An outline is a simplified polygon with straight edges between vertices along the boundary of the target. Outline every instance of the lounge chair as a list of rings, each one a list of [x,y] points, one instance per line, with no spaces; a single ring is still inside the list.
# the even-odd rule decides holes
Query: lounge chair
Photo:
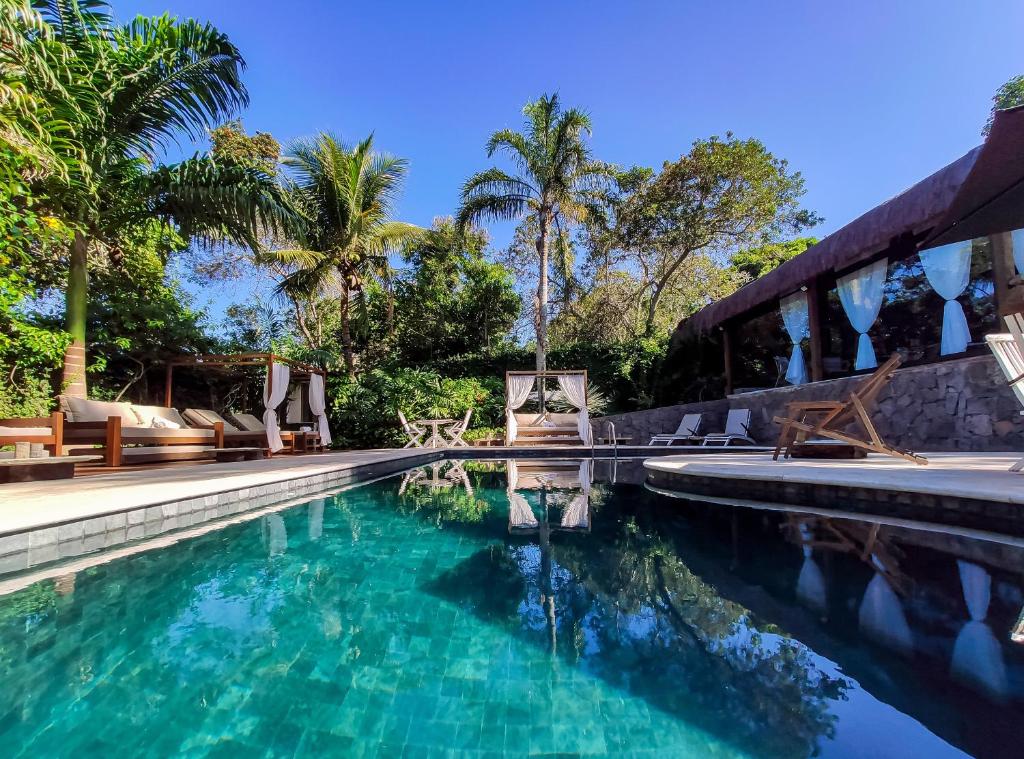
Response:
[[[991,350],[1008,382],[1009,386],[1020,404],[1024,408],[1024,351],[1013,334],[991,334],[985,336],[986,342]],[[1024,457],[1013,464],[1008,471],[1017,472],[1024,470]]]
[[[29,418],[16,418],[0,419],[0,445],[12,445],[19,442],[42,443],[52,456],[62,456],[64,424],[64,416],[60,411],[52,413],[49,417]]]
[[[699,432],[704,416],[700,413],[692,413],[684,415],[674,434],[659,434],[652,437],[649,442],[648,446],[659,445],[671,446],[675,441],[680,440],[691,443],[696,443],[700,442]]]
[[[269,454],[269,445],[265,429],[259,430],[240,429],[216,412],[208,409],[198,409],[188,408],[181,414],[190,427],[201,428],[207,427],[220,423],[224,429],[222,447],[259,447]]]
[[[463,435],[468,431],[472,412],[472,407],[466,413],[463,420],[447,427],[445,431],[450,438],[450,445],[454,447],[460,446],[464,447],[468,447],[468,443],[464,442]]]
[[[863,379],[845,401],[817,401],[795,402],[787,404],[785,417],[774,417],[774,421],[782,426],[773,457],[776,461],[781,454],[788,459],[799,446],[815,444],[806,442],[808,437],[820,437],[870,452],[875,452],[907,460],[922,465],[927,464],[927,459],[912,452],[889,445],[882,440],[870,418],[867,409],[890,379],[902,360],[898,354],[894,354],[871,375]],[[864,433],[860,435],[846,430],[856,424]]]
[[[220,424],[189,427],[175,409],[152,406],[138,406],[124,402],[104,402],[60,395],[60,404],[65,416],[63,443],[68,448],[78,445],[90,447],[71,451],[71,453],[103,453],[105,465],[115,467],[125,463],[136,463],[209,458],[211,449],[223,447],[223,430]],[[94,446],[101,446],[101,451],[95,450]]]
[[[728,413],[724,432],[707,434],[701,440],[701,446],[708,447],[719,446],[726,447],[735,442],[748,445],[756,445],[755,441],[749,435],[751,413],[749,409],[731,409]]]
[[[407,443],[402,448],[418,447],[422,447],[422,439],[426,431],[408,422],[402,411],[398,411],[398,416],[403,429],[404,434],[409,438]]]

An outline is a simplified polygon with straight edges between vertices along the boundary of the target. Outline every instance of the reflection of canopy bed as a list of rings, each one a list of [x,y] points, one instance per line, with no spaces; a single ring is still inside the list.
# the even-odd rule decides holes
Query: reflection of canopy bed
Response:
[[[587,370],[563,370],[559,371],[506,371],[506,425],[505,442],[507,446],[546,445],[592,445],[592,436],[587,405]],[[576,408],[577,412],[565,413],[553,413],[546,410],[544,400],[553,396],[545,396],[545,381],[549,378],[556,378],[560,389],[554,395]],[[534,398],[540,401],[540,410],[536,413],[524,413],[516,411]]]
[[[592,477],[592,460],[586,459],[579,462],[534,462],[506,460],[506,469],[508,481],[507,492],[510,505],[509,531],[515,533],[541,530],[541,523],[534,514],[531,505],[522,491],[538,491],[542,494],[541,505],[544,512],[544,527],[554,530],[590,532],[589,501]],[[547,524],[547,511],[550,506],[561,507],[561,518],[558,524]]]
[[[276,452],[284,448],[277,410],[288,399],[287,419],[290,423],[306,421],[303,412],[306,405],[314,417],[309,420],[318,432],[323,446],[329,446],[332,440],[326,415],[325,384],[325,371],[316,367],[269,353],[244,353],[226,355],[202,355],[185,357],[168,362],[166,370],[165,395],[165,405],[171,408],[173,388],[173,372],[175,368],[184,366],[204,369],[235,367],[266,367],[263,395],[265,409],[262,418],[270,451]],[[292,379],[301,382],[289,396],[289,386]],[[305,395],[306,403],[301,403]]]

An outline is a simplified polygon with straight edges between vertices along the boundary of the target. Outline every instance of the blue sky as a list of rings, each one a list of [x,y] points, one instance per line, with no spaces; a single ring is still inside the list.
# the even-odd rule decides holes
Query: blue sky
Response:
[[[815,234],[826,234],[977,145],[993,92],[1005,80],[1024,71],[1024,4],[1017,0],[865,0],[855,3],[801,2],[552,2],[364,2],[237,0],[113,0],[118,18],[166,12],[209,20],[232,38],[245,55],[252,105],[244,115],[247,129],[272,132],[281,142],[327,128],[352,141],[375,131],[378,148],[409,158],[411,170],[398,208],[401,219],[423,225],[456,209],[460,184],[470,173],[490,165],[482,147],[492,130],[520,125],[522,104],[542,93],[558,90],[565,103],[586,108],[594,123],[593,149],[598,158],[620,164],[657,166],[684,153],[694,139],[732,130],[739,137],[756,137],[805,176],[805,205],[827,219]],[[494,243],[506,243],[510,229],[494,226]],[[209,291],[204,295],[220,305],[226,295]]]

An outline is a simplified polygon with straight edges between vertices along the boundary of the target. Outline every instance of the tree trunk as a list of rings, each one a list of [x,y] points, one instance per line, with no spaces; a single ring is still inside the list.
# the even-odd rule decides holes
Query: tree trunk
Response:
[[[548,234],[550,222],[546,213],[542,211],[539,217],[539,234],[536,241],[536,248],[539,259],[539,275],[537,295],[537,305],[536,368],[539,373],[546,370],[548,304]]]
[[[86,332],[88,285],[87,256],[89,240],[81,233],[76,232],[72,243],[66,299],[66,328],[72,339],[65,352],[62,386],[62,392],[67,395],[83,398],[87,397],[86,368]]]
[[[340,306],[341,330],[341,336],[344,360],[349,378],[355,379],[355,370],[350,323],[350,310],[349,291],[347,285],[342,290]]]

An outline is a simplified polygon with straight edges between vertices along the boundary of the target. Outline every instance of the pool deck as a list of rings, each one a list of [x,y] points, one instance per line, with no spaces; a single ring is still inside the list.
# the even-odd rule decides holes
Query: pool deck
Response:
[[[1016,533],[1024,531],[1024,475],[1007,471],[1022,456],[1015,452],[959,453],[924,453],[930,462],[924,467],[902,460],[874,454],[859,460],[836,460],[810,459],[773,461],[770,454],[739,455],[722,453],[702,456],[676,455],[645,461],[650,484],[657,489],[709,496],[730,496],[804,506],[848,507],[857,512],[887,513],[918,519],[933,519],[975,528],[1009,529]]]
[[[444,450],[410,449],[333,452],[300,456],[279,456],[264,460],[216,464],[189,465],[135,470],[123,468],[115,472],[63,480],[7,484],[0,486],[0,536],[74,521],[231,492],[273,489],[286,496],[288,483],[334,475],[347,475],[344,480],[369,479],[442,458]]]

